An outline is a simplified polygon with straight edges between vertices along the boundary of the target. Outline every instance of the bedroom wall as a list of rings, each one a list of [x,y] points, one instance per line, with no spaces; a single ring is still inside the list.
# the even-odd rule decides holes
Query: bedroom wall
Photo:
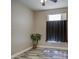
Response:
[[[12,17],[11,22],[11,53],[12,55],[25,49],[31,46],[32,45],[31,41],[30,36],[33,31],[33,21],[34,23],[33,19],[34,21],[33,16],[33,11],[28,8],[21,3],[16,0],[12,0],[11,13],[11,19]]]
[[[36,11],[35,14],[35,29],[34,29],[36,33],[40,33],[42,35],[41,42],[40,40],[39,45],[49,46],[56,47],[67,47],[67,43],[49,43],[45,41],[46,39],[46,22],[48,19],[48,15],[53,14],[57,14],[62,13],[60,14],[66,13],[67,16],[68,9],[66,8],[60,8],[58,9],[49,10],[41,11]],[[63,15],[62,19],[68,19],[68,17],[64,17]]]

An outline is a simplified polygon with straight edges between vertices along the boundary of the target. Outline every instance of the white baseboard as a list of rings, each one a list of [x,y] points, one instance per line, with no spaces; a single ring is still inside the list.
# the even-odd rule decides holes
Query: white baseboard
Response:
[[[68,50],[68,48],[66,47],[60,47],[48,46],[39,45],[38,47],[45,48],[51,48],[63,50]]]
[[[26,51],[30,50],[32,47],[30,47],[26,49],[19,52],[12,55],[11,58],[15,57],[25,52]]]

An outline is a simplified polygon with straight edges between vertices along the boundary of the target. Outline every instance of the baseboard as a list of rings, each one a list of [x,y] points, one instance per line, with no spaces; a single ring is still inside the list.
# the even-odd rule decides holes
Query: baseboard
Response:
[[[19,52],[12,55],[11,58],[15,57],[25,52],[26,51],[30,50],[32,47],[30,47],[26,49]]]
[[[60,47],[48,46],[39,45],[38,47],[45,48],[51,48],[63,50],[68,50],[68,48],[66,47]]]

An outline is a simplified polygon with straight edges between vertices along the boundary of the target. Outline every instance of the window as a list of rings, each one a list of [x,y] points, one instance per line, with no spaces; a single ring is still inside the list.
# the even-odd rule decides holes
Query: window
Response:
[[[49,18],[46,24],[46,41],[48,41],[48,42],[67,42],[67,20],[65,20],[66,18],[64,18],[62,17],[62,14],[49,15]],[[63,18],[63,19],[62,18]]]
[[[60,13],[62,14],[58,14],[48,15],[48,21],[58,21],[59,19],[59,21],[63,20],[67,20],[66,17],[67,19],[66,14],[67,13]]]
[[[49,21],[54,21],[55,19],[55,21],[60,20],[61,20],[61,14],[57,14],[53,15],[48,15],[49,19]]]

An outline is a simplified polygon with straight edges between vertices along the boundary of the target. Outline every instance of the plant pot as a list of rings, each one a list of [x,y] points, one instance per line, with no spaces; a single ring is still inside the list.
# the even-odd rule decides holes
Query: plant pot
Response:
[[[36,49],[37,48],[37,44],[33,44],[33,49]]]

